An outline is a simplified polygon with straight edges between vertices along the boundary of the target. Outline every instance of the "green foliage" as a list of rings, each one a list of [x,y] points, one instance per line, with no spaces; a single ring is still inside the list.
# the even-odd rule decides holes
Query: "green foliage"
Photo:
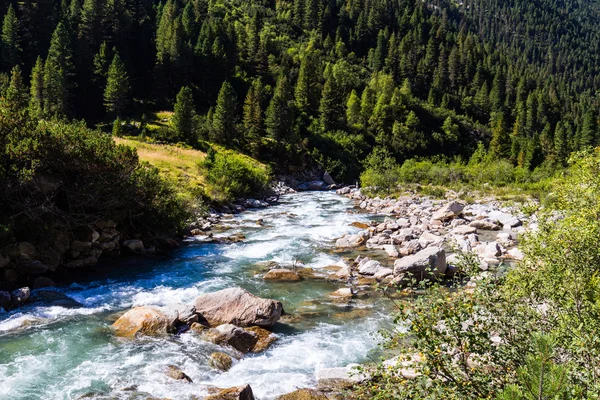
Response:
[[[389,152],[382,148],[375,148],[371,154],[365,159],[365,171],[360,175],[361,186],[371,188],[371,190],[378,190],[385,191],[388,195],[391,190],[395,189],[398,183],[398,166]]]
[[[2,65],[4,70],[9,70],[14,67],[19,63],[21,51],[19,33],[19,22],[12,4],[10,4],[7,13],[4,18],[2,26],[2,33],[0,37],[1,41],[0,44]]]
[[[172,126],[177,139],[193,145],[197,142],[197,119],[192,91],[189,87],[183,87],[177,95],[172,120]]]
[[[99,218],[111,219],[137,230],[167,233],[177,233],[187,217],[186,208],[179,204],[172,189],[160,178],[156,169],[140,164],[135,150],[115,144],[112,137],[101,132],[87,129],[83,123],[66,123],[52,120],[39,122],[21,120],[18,125],[13,124],[14,115],[2,115],[0,122],[0,144],[2,208],[0,214],[2,225],[12,227],[11,235],[18,240],[27,240],[47,234],[48,227],[58,224],[73,228],[90,223]]]
[[[598,271],[600,252],[596,244],[600,229],[600,222],[597,217],[600,212],[600,150],[574,155],[569,170],[553,181],[551,195],[537,213],[538,228],[524,234],[521,245],[526,259],[505,273],[480,273],[476,257],[467,252],[451,284],[418,283],[421,295],[415,299],[396,301],[399,311],[395,321],[401,328],[389,332],[385,343],[397,358],[398,362],[391,366],[377,365],[373,372],[374,380],[367,385],[356,388],[359,398],[380,399],[456,399],[489,398],[522,400],[545,399],[591,399],[600,396],[600,388],[597,369],[588,367],[600,362],[600,346],[597,339],[600,319],[600,297]],[[474,285],[463,286],[470,277]]]
[[[266,190],[271,178],[269,169],[261,167],[247,157],[229,152],[216,152],[212,147],[209,151],[205,160],[200,167],[207,168],[208,172],[207,179],[210,185],[208,191],[211,197],[219,201],[231,201],[243,197],[259,194]]]
[[[125,66],[118,55],[116,53],[108,70],[107,81],[104,93],[104,102],[107,112],[118,115],[122,115],[126,110],[131,100],[130,97],[130,93],[131,89],[127,72]]]
[[[212,139],[217,143],[226,144],[231,144],[233,140],[237,140],[237,96],[233,88],[230,83],[226,81],[222,84],[213,116],[213,135]]]

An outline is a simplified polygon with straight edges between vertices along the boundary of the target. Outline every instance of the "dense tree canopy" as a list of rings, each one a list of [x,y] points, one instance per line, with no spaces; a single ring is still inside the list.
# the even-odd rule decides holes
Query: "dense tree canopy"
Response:
[[[380,145],[399,161],[413,156],[469,156],[481,140],[495,157],[508,159],[515,165],[533,169],[541,164],[562,165],[572,151],[600,143],[598,90],[600,86],[600,35],[598,6],[593,2],[544,0],[534,3],[522,0],[500,3],[488,0],[462,2],[398,0],[346,0],[335,2],[315,0],[283,0],[275,3],[232,0],[91,0],[19,2],[4,0],[0,2],[4,14],[0,46],[0,93],[6,93],[11,69],[19,63],[23,76],[30,76],[31,113],[39,118],[60,115],[84,119],[93,124],[118,113],[125,119],[144,113],[172,108],[180,87],[190,87],[197,112],[205,122],[202,135],[265,159],[284,149],[289,160],[306,160],[300,155],[322,153],[319,162],[340,178],[351,178],[338,166],[350,163],[347,152],[334,150],[344,147],[345,137],[360,137],[368,152]]]

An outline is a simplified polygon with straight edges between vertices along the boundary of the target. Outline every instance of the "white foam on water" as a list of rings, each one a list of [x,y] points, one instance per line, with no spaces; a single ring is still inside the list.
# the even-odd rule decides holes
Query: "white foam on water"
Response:
[[[331,193],[304,193],[282,197],[282,205],[245,212],[229,221],[248,237],[245,242],[233,244],[192,245],[179,251],[176,258],[140,271],[139,275],[118,277],[56,289],[84,305],[80,308],[49,307],[35,304],[0,316],[0,399],[23,400],[42,398],[63,399],[74,398],[93,391],[121,399],[130,398],[135,392],[122,390],[133,386],[150,396],[182,399],[206,395],[206,385],[225,387],[250,383],[258,400],[269,400],[300,387],[314,386],[316,370],[364,361],[378,341],[373,335],[388,316],[350,320],[336,325],[323,319],[310,324],[293,334],[281,334],[278,342],[263,354],[246,356],[235,363],[230,371],[223,373],[208,368],[207,357],[214,351],[231,351],[201,340],[191,332],[174,337],[148,338],[126,341],[114,337],[109,328],[112,321],[104,315],[139,305],[162,305],[191,302],[200,294],[240,284],[259,295],[279,298],[292,304],[330,288],[272,285],[261,280],[244,278],[247,268],[259,261],[276,261],[287,265],[299,257],[310,267],[319,268],[340,262],[340,257],[330,253],[335,238],[359,230],[348,225],[354,221],[367,221],[369,216],[346,213],[351,201]],[[178,366],[194,380],[193,384],[177,382],[165,376],[165,369],[170,364]],[[257,229],[255,221],[260,218],[267,227]]]

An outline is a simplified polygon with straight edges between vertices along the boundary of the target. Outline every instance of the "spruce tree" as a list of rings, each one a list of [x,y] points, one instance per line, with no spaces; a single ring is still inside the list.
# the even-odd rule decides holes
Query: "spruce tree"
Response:
[[[490,143],[489,153],[492,159],[508,159],[511,154],[511,139],[504,122],[504,115],[498,111],[497,113],[493,113],[491,119],[492,139]]]
[[[125,67],[118,54],[115,54],[108,72],[106,87],[104,93],[104,102],[107,112],[119,115],[125,112],[130,102],[130,93],[131,89],[127,72]]]
[[[32,117],[36,119],[41,119],[44,114],[44,63],[40,56],[38,57],[31,73],[30,90],[30,95],[29,110]]]
[[[222,85],[218,95],[217,102],[213,117],[213,140],[218,143],[225,144],[231,144],[231,141],[237,139],[236,135],[237,109],[237,96],[233,88],[229,82],[225,81]]]
[[[14,9],[11,4],[8,9],[7,13],[4,18],[2,27],[1,44],[2,66],[3,70],[7,71],[18,64],[20,58],[19,29],[19,23]]]
[[[351,127],[359,129],[361,125],[361,102],[359,97],[357,94],[356,90],[352,90],[352,91],[346,104],[346,118],[347,124]]]
[[[71,93],[73,85],[73,79],[74,69],[69,39],[68,34],[63,24],[59,23],[55,31],[52,36],[50,47],[44,68],[44,113],[50,116],[59,114],[66,114],[70,111]]]
[[[300,67],[298,79],[295,91],[295,98],[297,108],[308,115],[315,115],[319,107],[319,100],[321,93],[320,83],[321,77],[320,57],[317,50],[315,50],[311,42],[305,51]]]
[[[262,135],[263,127],[263,116],[261,104],[262,90],[263,90],[260,78],[256,78],[253,82],[246,96],[243,107],[243,122],[245,134],[245,139],[249,146],[252,154],[257,155],[258,143]]]
[[[270,137],[277,141],[286,141],[291,135],[293,120],[292,97],[291,89],[288,78],[283,73],[278,79],[276,88],[266,113],[265,123],[267,132]]]
[[[181,88],[176,97],[176,102],[174,108],[174,113],[171,122],[174,130],[178,139],[187,143],[193,145],[197,142],[196,117],[196,112],[194,103],[192,90],[186,86]]]
[[[27,111],[28,97],[27,89],[22,77],[21,68],[17,65],[12,69],[9,87],[7,88],[3,103],[3,108],[10,113],[23,113]]]
[[[320,104],[320,119],[321,125],[325,131],[330,131],[343,128],[344,116],[344,106],[343,99],[340,98],[341,90],[334,74],[330,71],[332,67],[328,66],[328,76],[323,87],[322,98]]]

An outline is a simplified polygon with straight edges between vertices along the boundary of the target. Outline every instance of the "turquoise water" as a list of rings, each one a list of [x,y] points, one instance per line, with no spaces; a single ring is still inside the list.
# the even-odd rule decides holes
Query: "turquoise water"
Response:
[[[352,213],[352,201],[330,192],[292,194],[282,197],[280,204],[266,209],[250,211],[224,221],[232,227],[226,234],[245,233],[247,240],[234,244],[190,244],[171,254],[168,259],[131,259],[106,268],[70,286],[56,289],[86,306],[75,309],[31,305],[9,313],[0,314],[0,399],[75,399],[81,397],[103,399],[162,398],[187,399],[206,394],[206,385],[225,387],[249,383],[258,399],[270,399],[298,388],[313,386],[317,369],[346,365],[351,362],[363,362],[375,356],[378,329],[389,321],[389,310],[385,302],[374,298],[356,301],[349,305],[332,302],[327,295],[344,284],[311,280],[294,283],[266,283],[258,274],[265,269],[261,262],[272,261],[289,266],[297,260],[317,270],[340,261],[343,255],[332,252],[336,238],[358,230],[348,225],[354,221],[368,221],[369,215]],[[238,285],[258,295],[280,300],[291,317],[286,324],[281,323],[274,327],[279,339],[267,352],[242,358],[227,372],[219,372],[207,367],[208,354],[224,349],[201,340],[191,332],[176,336],[125,341],[112,336],[110,326],[120,312],[137,305],[165,305],[173,303],[192,303],[196,295]],[[164,371],[168,364],[177,365],[195,382],[181,383],[165,376]],[[263,228],[256,223],[263,219]]]

